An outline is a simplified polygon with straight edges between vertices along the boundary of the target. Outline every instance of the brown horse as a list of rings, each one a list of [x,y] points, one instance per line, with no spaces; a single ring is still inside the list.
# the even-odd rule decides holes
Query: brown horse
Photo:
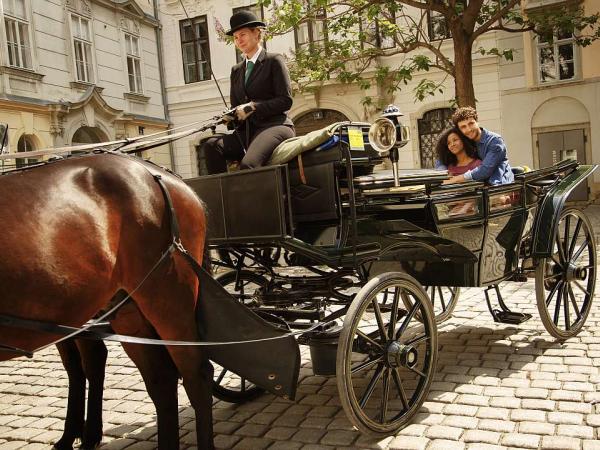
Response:
[[[133,298],[108,319],[117,333],[137,336],[190,341],[199,340],[194,314],[198,290],[198,279],[188,263],[178,251],[165,259],[140,287],[136,289],[172,241],[170,217],[163,193],[152,175],[160,175],[171,196],[183,245],[197,261],[201,261],[205,236],[206,220],[201,202],[182,180],[138,159],[103,153],[70,158],[28,170],[5,174],[0,177],[0,223],[4,223],[0,239],[3,256],[0,260],[0,314],[77,327],[113,305],[114,299],[132,292]],[[179,373],[196,415],[198,448],[213,448],[211,397],[212,367],[200,347],[150,347],[124,343],[124,348],[139,369],[157,410],[159,448],[178,448],[177,380]],[[58,336],[0,325],[0,344],[30,351],[55,342]],[[62,360],[85,371],[84,360],[70,359],[72,342],[60,343]],[[71,427],[80,429],[81,403],[73,411]],[[11,358],[16,354],[0,349],[0,361]]]

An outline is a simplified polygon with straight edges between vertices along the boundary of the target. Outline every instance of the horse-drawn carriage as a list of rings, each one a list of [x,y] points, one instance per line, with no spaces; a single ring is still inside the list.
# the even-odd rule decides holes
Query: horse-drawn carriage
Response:
[[[293,398],[299,368],[297,342],[288,340],[295,334],[299,343],[310,346],[314,374],[336,376],[341,402],[352,424],[364,432],[391,433],[406,425],[424,401],[435,372],[438,336],[436,324],[449,319],[457,303],[461,287],[483,287],[490,312],[496,322],[521,323],[532,315],[511,311],[502,299],[498,285],[501,281],[523,281],[535,276],[537,304],[542,322],[551,335],[562,340],[580,332],[592,307],[597,261],[594,235],[589,220],[580,209],[564,205],[570,192],[597,168],[565,160],[552,167],[516,174],[514,183],[495,187],[476,182],[445,185],[446,172],[397,169],[398,153],[407,138],[407,130],[396,121],[381,117],[372,125],[361,123],[340,123],[320,132],[323,138],[307,147],[301,139],[291,148],[277,150],[271,161],[284,162],[255,170],[200,177],[186,181],[206,203],[208,214],[208,238],[215,255],[214,266],[229,268],[215,277],[224,288],[209,296],[233,299],[262,319],[266,338],[276,329],[287,340],[285,348],[271,348],[255,343],[224,356],[215,350],[214,359],[224,367],[217,371],[214,392],[221,399],[238,402],[253,398],[263,389]],[[260,339],[260,334],[244,335],[245,323],[223,322],[237,340]],[[373,171],[373,167],[388,157],[391,170]],[[263,370],[276,358],[278,371]],[[223,376],[233,370],[235,377]]]
[[[142,372],[168,433],[159,434],[159,445],[169,449],[178,442],[177,423],[163,418],[176,413],[177,371],[181,374],[196,411],[199,447],[212,446],[210,404],[202,348],[217,365],[212,393],[228,401],[246,401],[265,390],[294,399],[300,366],[299,343],[310,346],[314,374],[335,375],[342,404],[351,422],[364,432],[393,433],[408,423],[426,398],[436,368],[438,324],[450,317],[463,287],[484,287],[489,308],[495,321],[519,324],[531,316],[509,310],[496,286],[503,281],[535,279],[539,314],[548,332],[561,340],[578,334],[586,321],[593,299],[597,261],[594,236],[589,220],[581,210],[564,205],[570,192],[597,168],[566,161],[535,171],[517,174],[513,184],[493,187],[474,182],[445,186],[446,172],[398,169],[398,155],[407,139],[407,129],[397,122],[381,117],[374,124],[343,122],[277,151],[269,167],[186,180],[208,210],[208,236],[217,270],[215,277],[194,262],[202,257],[205,215],[193,193],[174,176],[133,158],[116,155],[118,148],[136,151],[218,125],[221,117],[205,126],[150,140],[136,139],[111,142],[93,154],[6,175],[2,180],[7,189],[2,210],[40,238],[24,242],[14,238],[15,229],[3,236],[6,300],[0,304],[0,359],[27,354],[71,336],[121,340]],[[142,352],[137,344],[161,344],[157,352]],[[81,230],[80,239],[71,241],[66,230]],[[109,319],[115,330],[108,333],[102,321]],[[135,307],[122,312],[129,298]],[[383,163],[392,170],[373,170]]]

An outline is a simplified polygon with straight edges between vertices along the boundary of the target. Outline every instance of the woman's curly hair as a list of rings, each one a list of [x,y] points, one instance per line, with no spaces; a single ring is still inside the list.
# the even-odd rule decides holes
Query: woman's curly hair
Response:
[[[457,157],[449,150],[447,142],[450,134],[455,133],[461,140],[466,153],[470,158],[478,158],[477,149],[475,143],[466,137],[455,127],[451,127],[442,132],[439,136],[436,146],[436,152],[439,161],[447,167],[453,165],[457,165]]]

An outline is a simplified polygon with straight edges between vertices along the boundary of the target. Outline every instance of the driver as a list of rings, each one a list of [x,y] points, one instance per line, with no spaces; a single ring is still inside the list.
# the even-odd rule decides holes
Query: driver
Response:
[[[282,141],[295,136],[293,123],[287,114],[292,104],[291,85],[289,73],[281,54],[267,53],[260,44],[265,23],[259,20],[252,12],[244,10],[232,15],[230,19],[230,30],[225,34],[233,36],[235,45],[245,55],[244,60],[232,68],[230,79],[230,99],[238,124],[236,132],[222,136],[209,138],[201,146],[206,158],[206,165],[209,173],[227,172],[226,160],[241,160],[239,169],[249,169],[263,166],[269,159],[273,151]]]

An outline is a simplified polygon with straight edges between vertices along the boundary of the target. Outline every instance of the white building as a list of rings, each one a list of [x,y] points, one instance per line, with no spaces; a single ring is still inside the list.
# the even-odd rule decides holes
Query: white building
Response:
[[[0,55],[0,121],[9,124],[10,151],[14,152],[81,143],[90,143],[149,133],[167,128],[163,98],[158,41],[159,27],[152,0],[1,0]],[[151,153],[151,158],[161,165],[171,166],[171,160],[168,145]]]
[[[600,142],[600,128],[592,125],[600,110],[599,80],[600,60],[592,56],[600,46],[600,42],[582,50],[572,44],[572,38],[559,42],[548,50],[530,34],[511,34],[496,32],[484,34],[472,48],[514,47],[514,61],[506,62],[495,56],[483,56],[477,52],[473,55],[473,77],[480,122],[485,128],[502,133],[508,144],[511,163],[536,168],[576,154],[582,162],[600,162],[600,150],[592,151],[592,141]],[[210,73],[209,63],[225,97],[228,101],[230,68],[236,61],[236,52],[233,46],[218,39],[216,28],[219,23],[227,30],[229,18],[236,8],[251,8],[268,22],[269,11],[256,6],[252,0],[224,0],[184,1],[185,11],[178,0],[161,0],[159,17],[163,26],[164,46],[170,48],[165,57],[167,101],[174,126],[210,118],[225,108]],[[376,86],[366,93],[355,87],[333,83],[324,84],[316,92],[295,94],[291,115],[299,132],[339,119],[371,120],[378,113],[362,106],[361,99],[366,94],[400,106],[411,128],[413,139],[401,154],[401,164],[406,167],[426,167],[432,164],[434,143],[438,133],[447,126],[454,92],[452,79],[445,79],[446,91],[422,102],[414,102],[413,89],[424,76],[417,76],[402,90],[390,96]],[[291,56],[296,47],[312,39],[318,40],[320,30],[304,28],[268,41],[266,49]],[[197,175],[196,145],[200,138],[196,136],[175,144],[175,169],[185,177]],[[584,150],[574,153],[572,147],[545,151],[554,140],[564,147],[573,129],[582,130]],[[559,61],[570,44],[574,55],[566,72],[562,75]],[[192,34],[187,15],[194,22],[201,51],[193,52]],[[590,187],[594,196],[600,196],[600,174],[596,174]],[[429,26],[430,38],[443,38],[444,27]],[[586,0],[587,13],[599,10],[600,0]],[[442,51],[452,53],[452,43],[448,39],[441,44]],[[429,72],[426,77],[442,81],[445,74]],[[554,0],[545,0],[544,4],[530,2],[529,7],[543,7]],[[548,146],[539,151],[536,143],[540,140]],[[542,135],[559,130],[563,135]]]

